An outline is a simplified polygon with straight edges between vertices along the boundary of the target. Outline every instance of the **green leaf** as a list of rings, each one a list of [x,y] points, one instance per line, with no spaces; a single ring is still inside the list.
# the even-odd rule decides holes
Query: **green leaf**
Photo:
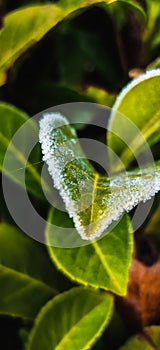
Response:
[[[120,350],[134,350],[132,349],[141,350],[152,350],[159,349],[160,347],[160,326],[151,326],[149,327],[145,327],[143,330],[143,334],[138,335],[133,337],[127,341],[125,345],[120,348]]]
[[[89,97],[95,101],[97,103],[111,107],[113,104],[116,98],[116,95],[108,93],[108,92],[103,89],[94,86],[90,86],[84,91],[85,95],[85,96]]]
[[[144,228],[144,234],[148,235],[154,242],[158,248],[156,249],[159,249],[160,245],[160,229],[159,231],[160,223],[160,208],[159,201],[159,197],[158,195],[154,203],[158,203],[157,204],[154,209],[155,210],[151,212],[150,218],[147,222],[147,223]]]
[[[160,43],[160,38],[159,31],[157,30],[159,26],[160,16],[160,7],[159,2],[156,1],[158,0],[146,0],[147,10],[146,8],[147,16],[147,21],[143,34],[142,39],[145,44],[146,42],[148,46],[153,49],[154,48]]]
[[[31,332],[28,345],[27,350],[48,350],[52,349],[63,350],[85,350],[90,349],[92,345],[102,333],[109,321],[112,313],[113,305],[112,297],[100,291],[80,287],[78,288],[74,288],[56,297],[47,304],[40,312],[35,322],[35,326]]]
[[[19,336],[20,340],[23,345],[23,348],[21,349],[26,350],[26,347],[28,343],[29,334],[29,330],[27,330],[23,327],[24,328],[20,328],[19,331]]]
[[[102,105],[111,106],[115,100],[116,95],[111,94],[104,90],[94,86],[90,86],[83,90],[79,88],[70,88],[67,86],[62,86],[49,81],[48,82],[44,82],[36,86],[36,94],[32,108],[36,112],[37,109],[44,110],[53,106],[58,106],[58,110],[61,110],[62,114],[65,110],[65,114],[67,111],[67,102],[68,104],[68,114],[70,118],[70,122],[73,122],[76,129],[84,127],[86,123],[89,123],[94,118],[93,111],[90,111],[90,107],[85,113],[81,114],[78,108],[73,109],[73,111],[69,105],[70,102],[76,102],[78,107],[78,102],[95,102]],[[72,111],[72,115],[71,116],[71,111]]]
[[[54,273],[54,269],[51,265],[43,246],[32,240],[16,228],[3,223],[0,223],[0,282],[1,286],[0,291],[0,313],[29,319],[34,319],[40,308],[51,298],[58,293],[53,286],[56,285]]]
[[[10,141],[17,130],[28,120],[28,116],[24,113],[16,108],[10,105],[9,105],[2,102],[0,104],[0,135],[1,139],[0,158],[0,170],[2,170],[3,161],[4,159],[5,153]]]
[[[147,70],[152,70],[153,69],[160,68],[160,57],[157,57],[156,59],[147,66]]]
[[[151,198],[160,188],[160,164],[147,166],[138,170],[126,173],[122,173],[112,177],[104,176],[97,173],[85,156],[78,141],[75,130],[69,124],[67,120],[59,113],[46,113],[40,121],[40,131],[39,136],[42,147],[43,159],[47,163],[49,172],[52,177],[55,186],[59,191],[70,217],[72,217],[76,228],[83,240],[91,240],[96,237],[100,236],[103,231],[109,227],[113,220],[116,221],[124,211],[129,211],[141,201],[145,201]]]
[[[146,327],[145,330],[145,335],[149,338],[147,339],[151,339],[153,345],[153,349],[156,349],[154,348],[159,349],[160,347],[160,326],[149,326],[151,327]]]
[[[41,177],[36,168],[32,163],[41,163],[40,154],[40,149],[38,143],[31,155],[27,155],[27,151],[31,141],[36,139],[36,144],[38,141],[38,128],[36,124],[24,113],[16,108],[10,105],[4,103],[0,103],[0,170],[11,179],[11,180],[25,188],[31,193],[40,198],[44,198],[44,196],[41,187]],[[44,182],[45,188],[48,192],[50,191],[47,185]],[[19,131],[19,134],[13,140],[14,134]],[[25,174],[23,178],[23,172],[25,169]],[[28,162],[29,156],[30,158]]]
[[[110,4],[114,3],[115,4],[116,2],[117,6],[119,4],[125,5],[124,6],[129,8],[134,11],[134,13],[140,17],[143,21],[143,22],[146,21],[146,14],[142,6],[134,0],[110,0]]]
[[[78,14],[75,11],[84,9],[92,5],[100,3],[104,3],[108,4],[114,2],[109,0],[104,1],[100,0],[84,0],[78,1],[62,0],[57,3],[59,4],[54,4],[36,5],[16,10],[6,15],[4,19],[4,25],[1,31],[0,40],[0,85],[4,84],[6,80],[6,71],[25,50],[30,46],[34,44],[40,40],[46,33],[58,23],[68,16],[73,13]],[[138,8],[138,11],[142,12],[142,7],[138,5],[135,1],[130,1],[131,6]]]
[[[68,249],[54,247],[54,236],[56,233],[56,228],[53,233],[48,223],[46,229],[46,240],[50,257],[59,269],[71,279],[84,285],[89,285],[98,288],[111,291],[116,294],[121,295],[126,295],[126,290],[128,278],[128,271],[131,260],[133,243],[132,242],[132,235],[129,217],[125,214],[123,218],[120,222],[108,235],[103,238],[84,247],[74,248],[66,248]],[[51,209],[49,216],[49,223],[59,226],[59,222],[63,222],[64,227],[69,227],[71,224],[71,219],[69,219],[65,213],[61,213],[56,210]]]
[[[134,337],[128,340],[126,344],[119,349],[120,350],[134,350],[132,349],[141,350],[153,350],[154,348],[148,343],[146,339],[142,336],[139,340],[139,337]]]
[[[94,102],[94,98],[90,98],[85,92],[77,89],[69,88],[68,86],[64,86],[56,84],[50,81],[46,82],[43,81],[43,82],[37,85],[36,86],[36,95],[33,102],[33,105],[32,109],[36,111],[39,107],[39,110],[43,110],[53,106],[56,106],[72,102]],[[87,118],[86,121],[88,121]]]
[[[150,219],[150,220],[145,228],[145,233],[149,234],[152,233],[156,234],[156,232],[159,237],[160,218],[160,204],[152,215]]]
[[[143,150],[144,144],[144,138],[151,147],[160,140],[160,101],[159,97],[160,93],[160,69],[155,70],[151,70],[135,79],[120,93],[113,107],[109,123],[108,141],[108,145],[121,159],[124,165],[128,166],[133,159]],[[129,119],[128,120],[123,118],[123,123],[122,120],[121,114]],[[139,130],[135,130],[137,126]]]

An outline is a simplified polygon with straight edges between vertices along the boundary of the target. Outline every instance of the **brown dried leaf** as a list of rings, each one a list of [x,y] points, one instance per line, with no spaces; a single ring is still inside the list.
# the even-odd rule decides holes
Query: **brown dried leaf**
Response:
[[[157,323],[160,318],[160,258],[151,266],[146,266],[142,263],[134,258],[133,258],[131,267],[129,273],[129,279],[127,296],[124,298],[119,298],[118,306],[120,307],[120,310],[127,322],[133,329],[137,330],[142,329],[146,326]]]

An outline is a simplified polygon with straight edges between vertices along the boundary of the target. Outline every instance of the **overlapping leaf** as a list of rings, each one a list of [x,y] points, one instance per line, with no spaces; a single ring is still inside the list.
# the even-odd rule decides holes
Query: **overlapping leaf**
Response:
[[[63,224],[63,227],[72,227],[72,221],[69,219],[67,214],[51,209],[46,230],[46,242],[48,246],[49,254],[51,258],[58,268],[67,276],[73,280],[84,285],[90,285],[97,288],[100,288],[111,291],[116,294],[121,295],[125,295],[128,281],[128,271],[131,260],[133,243],[132,238],[131,225],[129,217],[125,215],[119,224],[107,235],[103,238],[84,247],[74,248],[58,248],[54,246],[55,242],[56,228]],[[66,228],[64,235],[68,240],[69,233]],[[54,230],[52,230],[50,224],[54,225]],[[63,241],[65,237],[60,237],[61,241]],[[74,232],[74,237],[76,240],[76,232]]]
[[[1,286],[0,291],[0,313],[29,319],[33,319],[43,305],[58,292],[53,286],[56,286],[55,275],[56,277],[55,271],[51,264],[43,247],[15,228],[6,224],[0,224],[0,282]]]
[[[107,1],[98,0],[68,1],[70,0],[64,1],[62,0],[57,3],[59,4],[54,4],[36,5],[16,10],[6,15],[4,21],[4,25],[1,31],[0,40],[0,85],[4,84],[6,80],[6,71],[25,50],[30,46],[37,42],[52,28],[59,22],[71,14],[76,13],[77,10],[81,10],[92,5],[100,3],[104,3],[109,4],[118,0],[105,0]],[[137,2],[132,0],[128,1],[124,0],[122,2],[133,7],[137,11],[143,14],[143,10],[141,6],[137,4]]]
[[[112,148],[121,158],[125,166],[128,166],[133,159],[137,157],[140,152],[144,152],[143,158],[149,156],[149,152],[147,147],[147,143],[152,146],[159,141],[160,137],[160,98],[159,100],[160,92],[160,69],[155,69],[141,75],[130,83],[121,93],[114,104],[109,124],[108,141],[108,146]],[[144,144],[144,139],[146,140],[146,144]]]
[[[25,188],[35,195],[41,198],[44,198],[43,193],[41,189],[41,178],[36,168],[32,163],[40,163],[40,151],[38,143],[38,129],[37,124],[30,120],[26,114],[14,107],[10,105],[4,103],[0,103],[0,170],[11,179],[11,180]],[[33,152],[28,154],[28,148],[31,142],[33,142],[33,149],[36,144],[36,147]],[[17,131],[18,132],[17,137],[13,137]],[[45,184],[45,188],[49,191],[47,184]],[[25,171],[25,174],[22,172]],[[28,162],[29,156],[30,158]]]
[[[127,341],[125,345],[120,348],[120,350],[130,350],[134,349],[139,350],[153,350],[157,349],[158,350],[160,346],[160,327],[158,326],[153,326],[149,327],[145,327],[143,331],[143,333],[133,337]]]
[[[96,340],[101,334],[111,317],[113,304],[112,297],[103,292],[96,290],[81,288],[74,288],[69,291],[61,294],[48,303],[40,312],[35,322],[35,326],[31,332],[28,345],[26,350],[48,350],[52,349],[63,350],[76,350],[89,349]]]
[[[149,199],[160,189],[160,164],[147,166],[135,171],[119,174],[113,177],[103,176],[97,173],[91,164],[86,158],[81,148],[74,129],[69,124],[67,120],[59,113],[47,113],[40,122],[40,131],[39,136],[42,147],[43,157],[47,164],[55,186],[59,191],[68,211],[69,215],[73,218],[74,223],[77,230],[83,239],[92,239],[99,236],[113,221],[117,220],[124,211],[129,211],[140,202],[144,202]]]

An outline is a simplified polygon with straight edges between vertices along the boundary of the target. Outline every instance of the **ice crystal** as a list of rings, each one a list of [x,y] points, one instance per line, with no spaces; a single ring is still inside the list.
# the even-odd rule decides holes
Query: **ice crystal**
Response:
[[[113,220],[117,220],[124,211],[129,211],[140,202],[149,200],[154,194],[160,190],[160,167],[152,165],[133,172],[123,173],[111,178],[99,175],[94,169],[86,158],[81,148],[74,129],[69,124],[66,118],[59,113],[49,113],[44,115],[40,122],[40,126],[39,139],[41,144],[43,156],[43,160],[47,163],[49,172],[53,180],[55,187],[59,190],[68,211],[70,217],[72,217],[77,230],[83,239],[92,239],[99,236],[112,222]]]

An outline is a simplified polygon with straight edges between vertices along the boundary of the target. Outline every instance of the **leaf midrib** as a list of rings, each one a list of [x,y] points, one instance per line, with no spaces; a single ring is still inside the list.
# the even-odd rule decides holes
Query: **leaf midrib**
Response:
[[[122,292],[122,288],[121,287],[117,281],[117,280],[113,274],[111,269],[110,268],[102,251],[98,244],[98,242],[94,241],[92,244],[92,245],[104,268],[107,273],[107,274],[111,280],[112,284],[117,288],[117,291],[121,293]]]
[[[64,346],[67,341],[70,335],[71,336],[73,332],[73,335],[78,325],[87,317],[98,307],[101,305],[99,304],[105,304],[105,301],[101,301],[101,302],[93,307],[87,314],[83,315],[83,317],[74,324],[74,327],[73,325],[58,344],[53,350],[62,350],[63,348],[63,344]],[[82,350],[86,350],[86,348],[87,344],[81,349]],[[91,341],[87,342],[90,343],[90,342]]]
[[[92,199],[91,210],[90,214],[89,225],[91,224],[94,223],[93,216],[94,218],[94,206],[96,194],[97,187],[96,187],[98,180],[100,176],[97,172],[95,175],[95,176],[93,184]],[[87,234],[89,237],[90,235],[90,231],[93,229],[89,226],[89,228]],[[91,233],[92,235],[92,232]]]

